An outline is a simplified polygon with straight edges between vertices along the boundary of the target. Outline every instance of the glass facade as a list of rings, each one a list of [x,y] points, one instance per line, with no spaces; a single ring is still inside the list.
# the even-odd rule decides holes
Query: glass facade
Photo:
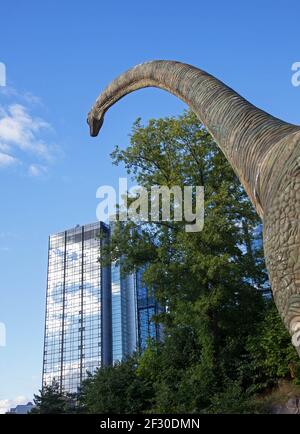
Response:
[[[123,358],[123,350],[122,327],[122,307],[121,286],[120,267],[112,263],[112,274],[111,272],[112,280],[112,328],[113,346],[112,344],[113,360],[114,362]]]
[[[120,274],[122,265],[112,264],[112,329],[113,355],[113,362],[120,360],[135,351],[137,347],[137,338],[138,337],[137,328],[136,294],[134,274],[124,276]]]
[[[137,318],[138,346],[140,351],[142,351],[146,348],[148,339],[150,338],[157,341],[161,341],[163,337],[162,332],[163,334],[162,326],[153,322],[152,317],[162,311],[158,304],[155,300],[153,291],[146,287],[142,280],[143,270],[138,270],[135,274],[136,300]]]
[[[137,349],[143,350],[149,337],[161,339],[161,328],[151,321],[152,314],[159,312],[154,298],[142,283],[142,270],[127,276],[121,276],[121,265],[112,264],[108,267],[101,267],[99,261],[102,245],[109,237],[109,227],[100,222],[76,227],[49,237],[48,275],[47,287],[43,371],[43,385],[49,385],[54,380],[60,384],[61,391],[76,392],[87,375],[87,371],[92,373],[97,368],[120,360]],[[98,236],[101,229],[106,236],[101,242]]]
[[[110,309],[109,289],[109,271],[101,268],[98,261],[100,245],[100,240],[96,238],[100,232],[100,223],[75,228],[49,237],[48,282],[47,290],[43,372],[43,384],[51,384],[54,379],[59,383],[62,390],[76,392],[79,385],[86,376],[87,371],[92,372],[103,363],[110,363],[109,345],[104,345],[103,339],[104,333],[109,334],[110,328],[109,319],[105,324],[104,319],[110,316],[104,311]],[[108,232],[107,228],[101,223],[103,229]]]

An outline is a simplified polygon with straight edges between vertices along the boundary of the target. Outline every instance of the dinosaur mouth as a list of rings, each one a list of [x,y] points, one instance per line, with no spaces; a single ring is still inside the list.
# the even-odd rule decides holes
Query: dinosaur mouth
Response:
[[[95,137],[98,135],[101,128],[104,120],[103,117],[100,117],[100,119],[95,118],[91,113],[89,113],[87,118],[87,122],[89,126],[90,130],[90,135],[91,137]]]

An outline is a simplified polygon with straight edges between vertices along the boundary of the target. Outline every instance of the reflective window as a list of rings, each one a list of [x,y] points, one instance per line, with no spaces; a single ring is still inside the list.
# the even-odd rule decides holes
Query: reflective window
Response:
[[[87,375],[87,371],[92,372],[101,365],[101,268],[98,261],[100,241],[97,237],[100,231],[100,223],[75,228],[62,233],[51,236],[49,241],[48,278],[46,310],[45,342],[43,376],[43,384],[51,384],[53,379],[59,382],[63,390],[76,392],[81,382]]]

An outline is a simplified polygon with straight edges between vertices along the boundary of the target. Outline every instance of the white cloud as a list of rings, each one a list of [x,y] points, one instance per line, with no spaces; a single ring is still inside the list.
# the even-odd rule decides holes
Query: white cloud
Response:
[[[52,143],[49,134],[53,133],[53,129],[50,124],[40,117],[31,114],[33,106],[41,105],[40,99],[28,92],[21,94],[13,88],[7,88],[4,94],[9,100],[20,101],[23,103],[7,103],[0,105],[0,168],[11,166],[17,163],[22,163],[22,166],[30,176],[36,177],[46,173],[48,164],[54,161],[56,157],[60,155],[60,151],[58,147]],[[28,159],[32,160],[28,163]]]
[[[14,399],[4,399],[0,400],[0,414],[4,414],[11,408],[16,406],[17,405],[22,404],[26,404],[31,400],[24,396],[19,396]]]
[[[4,146],[6,149],[16,147],[23,151],[31,152],[34,154],[42,157],[48,159],[50,158],[50,154],[48,146],[38,136],[41,130],[46,128],[50,128],[50,125],[42,119],[32,117],[24,106],[20,104],[11,104],[6,111],[3,107],[0,113],[0,145]]]
[[[10,149],[9,145],[8,145],[4,143],[0,143],[0,151],[6,153],[10,151]]]
[[[27,103],[37,105],[43,105],[42,102],[42,100],[38,97],[29,92],[25,92],[22,96],[22,97]]]
[[[0,167],[4,167],[13,165],[17,163],[18,161],[19,160],[11,155],[1,152],[0,153]]]
[[[36,164],[31,164],[29,167],[28,172],[30,176],[37,177],[42,175],[46,173],[47,172],[47,168],[44,166]]]
[[[4,87],[0,87],[0,94],[5,97],[10,98],[14,98],[22,101],[27,103],[31,105],[43,105],[41,98],[38,97],[27,91],[24,92],[20,92],[15,88],[11,86],[6,86]]]

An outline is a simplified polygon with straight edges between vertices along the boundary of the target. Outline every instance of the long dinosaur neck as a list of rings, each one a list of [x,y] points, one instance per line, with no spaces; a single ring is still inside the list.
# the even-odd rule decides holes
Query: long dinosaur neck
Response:
[[[231,164],[261,217],[263,216],[263,207],[257,194],[256,184],[260,169],[270,149],[280,140],[287,135],[299,130],[299,127],[284,122],[255,107],[223,83],[207,73],[190,65],[172,61],[152,61],[137,66],[122,74],[109,85],[98,98],[89,115],[89,120],[95,119],[101,122],[106,111],[117,101],[129,93],[144,87],[157,87],[168,91],[186,102],[209,131]]]

